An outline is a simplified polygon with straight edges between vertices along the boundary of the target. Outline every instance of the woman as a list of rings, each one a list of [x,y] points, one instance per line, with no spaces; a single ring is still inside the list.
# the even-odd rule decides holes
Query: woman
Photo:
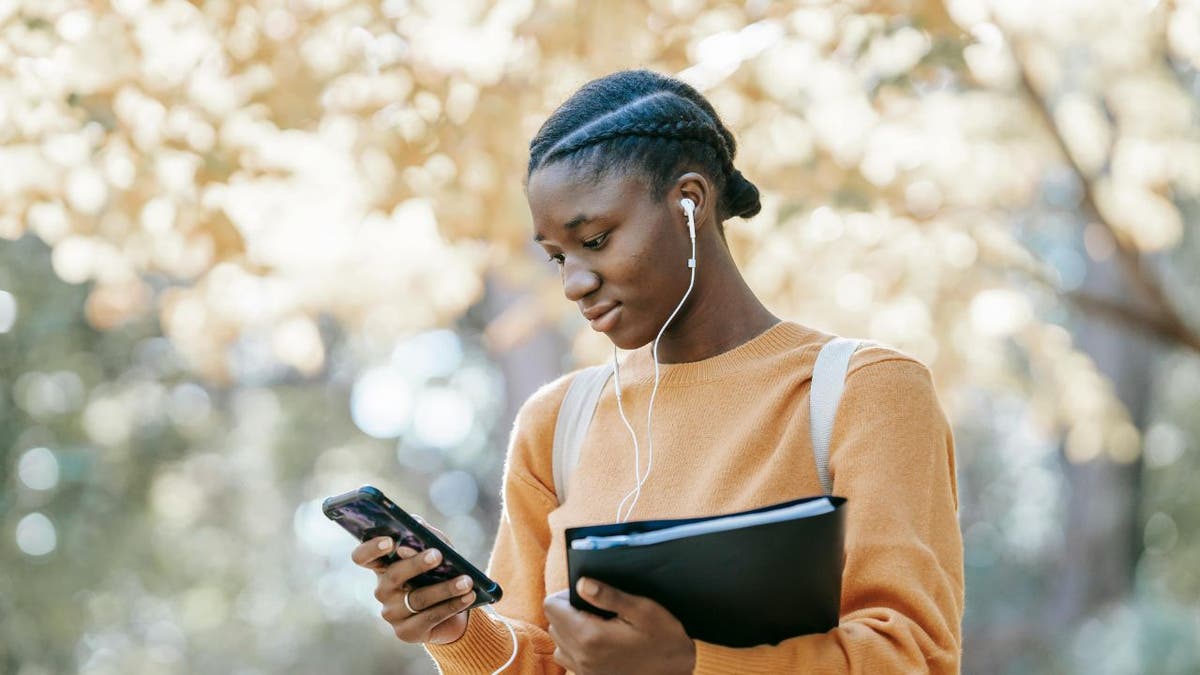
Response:
[[[593,604],[618,614],[612,621],[573,609],[568,602],[563,529],[613,521],[623,503],[622,519],[677,518],[739,511],[821,493],[808,432],[808,392],[815,355],[831,336],[772,316],[744,282],[724,241],[723,220],[752,216],[760,210],[758,190],[733,167],[735,141],[704,97],[681,81],[646,71],[626,71],[586,84],[550,117],[532,142],[526,189],[538,242],[561,270],[564,294],[616,347],[633,351],[619,362],[620,400],[610,381],[599,402],[564,504],[559,505],[552,475],[552,442],[558,409],[574,373],[543,387],[523,405],[512,434],[503,486],[505,507],[488,571],[506,590],[495,617],[476,610],[462,612],[473,594],[453,581],[408,592],[405,581],[439,563],[400,549],[402,560],[377,571],[382,614],[403,641],[423,643],[445,673],[490,673],[513,659],[506,672],[644,673],[955,672],[959,668],[963,580],[952,435],[923,364],[892,350],[874,346],[857,351],[851,362],[829,452],[834,494],[848,497],[841,625],[828,633],[796,637],[774,645],[737,649],[690,640],[674,617],[656,603],[583,578],[577,591]],[[355,550],[354,561],[368,567],[394,547],[387,539],[366,542]],[[644,420],[653,397],[653,473],[648,473],[649,429],[626,420]],[[690,240],[686,199],[694,206],[695,243]],[[634,504],[624,499],[644,481]]]

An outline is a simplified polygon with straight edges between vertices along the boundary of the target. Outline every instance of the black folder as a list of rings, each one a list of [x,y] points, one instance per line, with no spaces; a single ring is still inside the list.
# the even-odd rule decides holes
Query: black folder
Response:
[[[571,605],[610,618],[612,614],[591,605],[578,596],[575,587],[580,577],[591,577],[626,592],[655,600],[673,614],[693,639],[733,647],[775,644],[788,638],[811,633],[823,633],[836,627],[839,621],[843,554],[845,498],[828,496],[834,510],[819,515],[690,536],[652,544],[583,550],[571,548],[576,539],[651,532],[671,527],[737,515],[756,514],[827,498],[823,496],[796,500],[732,514],[700,518],[648,521],[570,528],[565,531]]]

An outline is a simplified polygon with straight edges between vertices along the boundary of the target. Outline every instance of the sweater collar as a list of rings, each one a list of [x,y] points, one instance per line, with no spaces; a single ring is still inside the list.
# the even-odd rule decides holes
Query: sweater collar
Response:
[[[817,349],[823,341],[821,332],[787,321],[781,321],[748,341],[727,351],[699,361],[669,364],[659,364],[660,385],[685,385],[716,380],[736,375],[750,365],[792,351],[802,346],[810,345]],[[651,344],[625,354],[620,358],[622,387],[645,383],[652,383],[654,379],[654,366],[651,356]]]

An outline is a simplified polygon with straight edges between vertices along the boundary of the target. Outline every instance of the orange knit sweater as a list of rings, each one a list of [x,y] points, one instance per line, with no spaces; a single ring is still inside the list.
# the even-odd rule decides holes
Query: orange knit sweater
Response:
[[[835,494],[848,498],[840,626],[829,633],[796,637],[771,646],[738,649],[697,642],[695,673],[884,673],[957,672],[960,660],[960,627],[963,608],[962,540],[958,524],[953,438],[925,365],[893,350],[872,346],[860,349],[852,358],[830,445],[830,465]],[[739,511],[821,493],[809,433],[809,386],[817,351],[831,336],[785,321],[731,351],[695,363],[661,365],[661,382],[655,406],[653,469],[630,520],[689,517]],[[563,507],[557,504],[552,473],[552,444],[557,412],[573,375],[567,375],[536,392],[517,414],[502,485],[505,508],[488,571],[505,589],[497,610],[515,626],[519,645],[518,657],[506,673],[560,673],[542,607],[543,598],[568,586],[563,534],[566,527],[614,522],[617,505],[634,484],[633,445],[619,417],[611,380],[602,395]],[[463,637],[451,644],[426,646],[444,673],[489,674],[508,659],[513,645],[505,624],[475,609]],[[624,405],[646,459],[645,418],[654,372],[647,347],[628,354],[621,368]]]

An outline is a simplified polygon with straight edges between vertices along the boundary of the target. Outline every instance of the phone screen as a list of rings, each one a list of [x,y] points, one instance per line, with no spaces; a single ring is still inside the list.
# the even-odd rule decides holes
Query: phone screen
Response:
[[[403,546],[419,552],[427,548],[426,544],[406,525],[387,508],[381,504],[368,499],[358,499],[337,507],[330,516],[361,541],[381,536],[393,537],[398,546]],[[414,586],[423,586],[451,579],[463,573],[446,561],[442,564],[414,578],[409,582]],[[396,559],[393,554],[387,562],[392,562]],[[434,547],[438,547],[438,542],[433,542]]]

